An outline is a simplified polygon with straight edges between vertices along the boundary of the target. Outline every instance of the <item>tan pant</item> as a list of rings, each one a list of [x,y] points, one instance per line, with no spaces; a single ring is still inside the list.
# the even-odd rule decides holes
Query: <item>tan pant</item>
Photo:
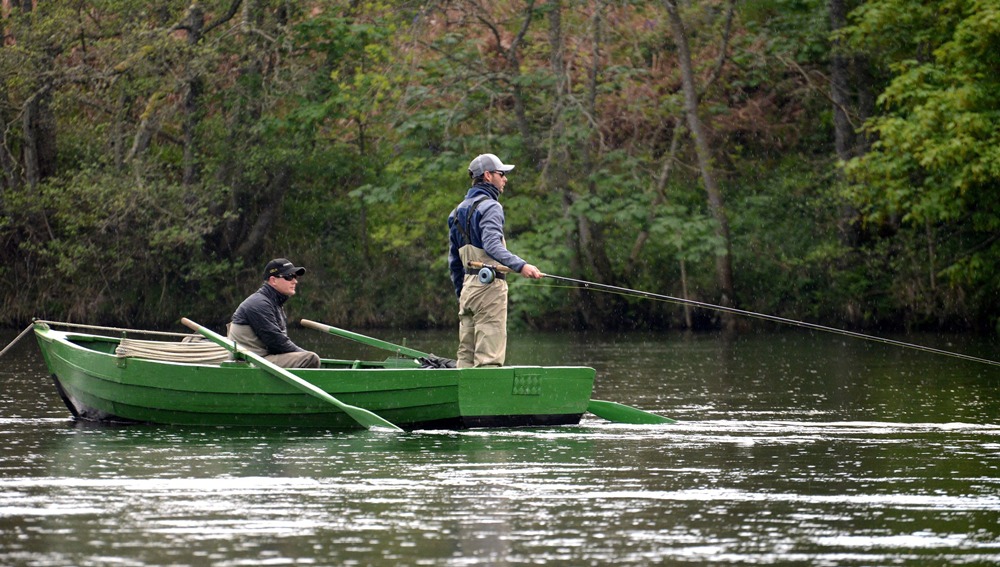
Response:
[[[507,336],[506,324],[507,316],[508,285],[506,281],[497,279],[490,284],[481,284],[476,275],[466,275],[459,303],[459,346],[457,354],[457,368],[477,367],[488,365],[504,365]]]
[[[283,368],[320,368],[320,358],[316,353],[309,351],[294,352],[270,355],[266,355],[264,358],[273,363]]]
[[[300,351],[269,355],[266,348],[249,325],[240,325],[229,323],[227,327],[227,337],[236,342],[242,347],[254,353],[283,368],[319,368],[321,363],[318,355],[310,351]]]

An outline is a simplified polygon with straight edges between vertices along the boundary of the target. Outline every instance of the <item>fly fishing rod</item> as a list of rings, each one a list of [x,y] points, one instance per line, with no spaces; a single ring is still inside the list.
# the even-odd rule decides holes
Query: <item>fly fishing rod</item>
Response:
[[[575,284],[587,289],[616,293],[692,306],[754,318],[876,342],[901,347],[958,358],[999,367],[1000,362],[925,346],[801,321],[687,299],[616,286],[543,273],[542,277]],[[495,272],[508,273],[518,273],[502,265],[493,265],[471,261],[467,265],[474,269],[479,269],[478,278],[481,283],[488,284],[495,280]]]

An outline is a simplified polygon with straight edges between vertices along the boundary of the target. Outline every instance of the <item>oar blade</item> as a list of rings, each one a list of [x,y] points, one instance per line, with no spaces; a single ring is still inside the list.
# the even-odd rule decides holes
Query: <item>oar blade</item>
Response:
[[[280,373],[276,370],[285,370],[278,367],[268,368],[269,361],[252,353],[243,352],[244,356],[253,363],[304,392],[329,403],[340,409],[365,428],[379,427],[397,431],[403,430],[399,427],[369,410],[343,402],[322,389],[286,371]]]
[[[360,424],[364,426],[368,429],[375,427],[383,428],[398,432],[403,430],[403,429],[385,419],[370,411],[363,408],[343,403],[339,407]]]
[[[622,404],[614,402],[601,400],[597,400],[591,399],[588,404],[587,411],[603,419],[614,422],[627,424],[648,425],[665,424],[676,423],[676,420],[657,415]]]

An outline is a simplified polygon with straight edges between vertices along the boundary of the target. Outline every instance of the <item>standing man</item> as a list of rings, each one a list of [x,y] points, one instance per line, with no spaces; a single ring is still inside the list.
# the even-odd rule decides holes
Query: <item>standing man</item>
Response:
[[[468,268],[469,261],[503,265],[525,277],[536,279],[543,277],[538,269],[507,250],[503,230],[505,219],[503,208],[498,200],[507,182],[506,174],[516,166],[503,164],[495,154],[481,154],[471,161],[468,171],[472,184],[464,199],[448,216],[450,242],[449,265],[454,286],[459,299],[460,341],[457,356],[457,367],[464,368],[503,364],[505,359],[508,286],[503,273],[496,273],[495,282],[483,284],[478,280],[478,270]]]
[[[302,349],[292,342],[287,335],[287,321],[282,305],[296,293],[297,279],[305,273],[305,268],[296,266],[284,257],[270,261],[265,267],[263,284],[258,290],[243,301],[234,313],[228,333],[229,338],[248,350],[284,368],[319,368],[320,360],[316,353]]]

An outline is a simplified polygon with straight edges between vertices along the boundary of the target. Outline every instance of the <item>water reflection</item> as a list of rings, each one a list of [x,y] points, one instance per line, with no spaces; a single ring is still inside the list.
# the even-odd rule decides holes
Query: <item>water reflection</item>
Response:
[[[61,565],[431,564],[465,566],[539,563],[571,565],[734,564],[880,565],[885,564],[995,564],[1000,561],[1000,448],[998,373],[957,362],[898,356],[879,347],[849,345],[805,335],[750,336],[719,344],[710,336],[541,336],[517,338],[511,348],[526,361],[579,362],[583,352],[598,370],[598,396],[683,419],[673,426],[627,426],[587,417],[579,426],[520,430],[331,433],[326,431],[138,426],[115,427],[74,424],[52,390],[36,352],[27,350],[1,372],[6,387],[0,395],[0,564]],[[407,343],[425,351],[451,336]]]

